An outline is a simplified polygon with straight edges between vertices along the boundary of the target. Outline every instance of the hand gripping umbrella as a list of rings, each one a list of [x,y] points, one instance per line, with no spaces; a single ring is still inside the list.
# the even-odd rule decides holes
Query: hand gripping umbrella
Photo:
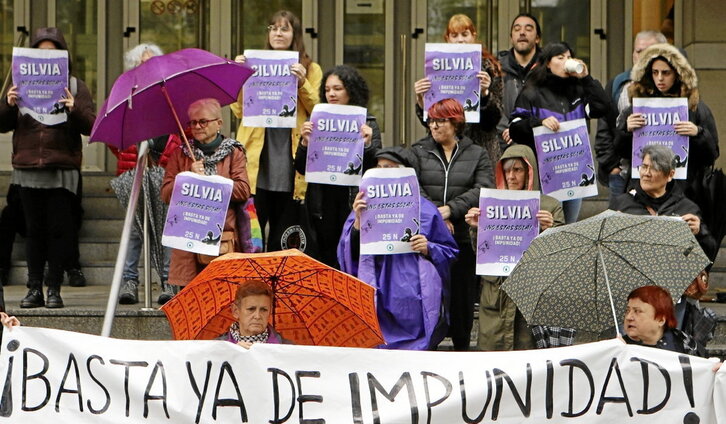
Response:
[[[123,150],[134,144],[154,137],[177,133],[181,134],[188,149],[192,152],[181,123],[188,121],[187,110],[192,103],[202,98],[216,98],[222,106],[234,102],[245,81],[254,72],[249,67],[220,57],[201,49],[184,49],[179,51],[152,58],[137,67],[122,74],[114,84],[108,97],[99,111],[91,132],[90,141],[104,142]],[[110,335],[121,280],[121,266],[125,257],[131,222],[143,175],[142,154],[145,150],[142,143],[124,225],[121,241],[102,331],[102,335]]]
[[[142,140],[173,133],[180,133],[188,145],[181,122],[188,122],[187,111],[190,104],[202,98],[213,98],[218,100],[222,106],[235,102],[238,94],[244,83],[254,71],[247,66],[218,56],[203,50],[190,48],[152,58],[137,67],[122,74],[115,82],[107,99],[99,112],[91,133],[90,141],[100,141],[117,147],[122,150]]]
[[[623,317],[627,296],[635,288],[647,285],[656,285],[666,288],[676,300],[692,281],[710,262],[698,244],[686,222],[677,217],[639,216],[610,211],[606,211],[580,222],[546,230],[533,241],[502,287],[516,304],[530,325],[547,325],[577,328],[586,331],[601,332],[618,325],[618,317]]]
[[[161,308],[166,313],[175,339],[213,339],[227,331],[233,321],[230,306],[234,300],[238,284],[245,280],[256,279],[264,281],[270,285],[273,292],[272,325],[284,337],[298,344],[353,347],[372,347],[384,343],[378,322],[375,307],[375,288],[351,276],[315,260],[296,249],[255,254],[231,253],[215,259],[188,285]]]

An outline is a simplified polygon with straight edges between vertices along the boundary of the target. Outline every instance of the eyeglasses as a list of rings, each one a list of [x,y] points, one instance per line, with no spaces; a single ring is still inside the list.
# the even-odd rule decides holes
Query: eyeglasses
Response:
[[[291,27],[286,25],[282,26],[270,25],[267,26],[267,31],[270,32],[275,32],[279,31],[284,32],[289,32],[291,31]]]
[[[429,126],[433,126],[435,123],[437,127],[444,124],[445,123],[451,121],[447,118],[429,118],[427,122],[427,123]]]
[[[218,117],[217,119],[213,119],[209,120],[205,119],[196,120],[192,120],[187,123],[188,127],[193,128],[197,126],[197,125],[201,128],[206,128],[209,124],[210,123],[215,121],[219,121]]]
[[[652,171],[653,172],[658,172],[658,170],[654,167],[650,165],[644,165],[642,164],[638,166],[639,175],[640,174],[646,174]]]

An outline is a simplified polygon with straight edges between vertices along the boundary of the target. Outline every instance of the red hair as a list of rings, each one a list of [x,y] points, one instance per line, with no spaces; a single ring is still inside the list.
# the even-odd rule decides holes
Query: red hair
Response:
[[[450,120],[457,130],[457,132],[462,128],[465,123],[465,117],[462,105],[456,100],[451,98],[447,98],[434,103],[427,111],[429,119],[446,119]]]
[[[471,18],[464,14],[454,14],[449,20],[444,36],[444,40],[448,42],[449,35],[453,33],[460,33],[466,30],[470,31],[478,39],[478,33]],[[491,70],[492,76],[501,76],[501,65],[497,58],[489,52],[482,43],[482,62],[485,63],[489,61],[491,65]]]
[[[261,280],[245,280],[237,284],[239,285],[235,294],[235,304],[240,305],[243,298],[256,295],[263,295],[273,299],[273,293],[271,287],[266,283]]]
[[[649,285],[638,288],[632,291],[628,296],[628,300],[637,298],[641,300],[642,302],[647,303],[654,307],[655,311],[655,319],[665,318],[665,324],[666,328],[675,328],[677,325],[677,321],[675,317],[673,299],[667,290],[659,286],[653,285]]]

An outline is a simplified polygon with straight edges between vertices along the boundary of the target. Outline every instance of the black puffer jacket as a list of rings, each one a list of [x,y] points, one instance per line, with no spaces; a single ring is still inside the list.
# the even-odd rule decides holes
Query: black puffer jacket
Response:
[[[527,77],[529,73],[537,62],[541,53],[541,48],[537,46],[536,51],[529,63],[523,67],[517,62],[513,48],[509,50],[500,51],[498,54],[498,59],[501,64],[503,73],[503,98],[502,115],[497,126],[497,130],[500,137],[504,130],[509,127],[511,113],[514,109],[516,100],[523,88]],[[502,147],[502,152],[506,147],[506,143],[501,139]]]
[[[694,214],[701,219],[702,215],[699,207],[685,195],[681,186],[675,180],[668,183],[666,187],[666,194],[656,200],[643,191],[639,184],[631,191],[618,196],[610,202],[609,208],[624,213],[636,215],[650,215],[650,207],[658,216],[682,216],[686,214]],[[718,246],[706,224],[702,220],[700,230],[695,237],[708,256],[715,258],[714,252],[718,252]]]
[[[544,119],[553,116],[560,122],[568,121],[577,119],[598,118],[605,116],[610,110],[610,101],[599,82],[589,75],[582,78],[571,77],[561,78],[549,72],[541,84],[536,84],[530,79],[517,99],[512,115],[512,121],[510,125],[510,136],[514,142],[527,145],[536,151],[532,129],[537,126],[541,126]]]
[[[452,155],[451,160],[447,166],[443,151],[430,134],[412,145],[412,167],[416,170],[422,195],[432,201],[437,207],[448,205],[451,210],[450,220],[455,228],[455,238],[459,241],[468,240],[468,230],[464,218],[467,211],[472,207],[478,206],[480,187],[494,188],[492,167],[486,150],[482,147],[475,144],[467,137],[462,137]]]

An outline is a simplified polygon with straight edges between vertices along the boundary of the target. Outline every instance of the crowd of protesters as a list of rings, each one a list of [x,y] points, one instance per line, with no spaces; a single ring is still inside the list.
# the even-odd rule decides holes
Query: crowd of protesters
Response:
[[[416,112],[428,134],[408,147],[385,148],[375,116],[369,113],[360,134],[365,143],[361,173],[373,167],[411,167],[416,173],[421,191],[421,232],[410,239],[414,253],[384,256],[362,255],[358,249],[361,212],[367,205],[357,188],[305,182],[307,152],[313,127],[309,118],[316,103],[367,106],[370,91],[364,77],[352,66],[338,65],[324,73],[305,51],[301,21],[289,11],[279,11],[268,21],[266,49],[299,52],[299,61],[290,68],[297,81],[297,119],[295,128],[263,128],[240,125],[235,140],[222,135],[221,105],[208,98],[193,104],[188,110],[191,149],[172,137],[163,137],[153,151],[164,158],[165,176],[157,194],[168,203],[176,175],[182,171],[225,176],[233,181],[232,201],[222,233],[238,240],[237,215],[246,213],[237,206],[253,198],[267,251],[286,249],[284,214],[294,209],[307,234],[308,252],[325,264],[355,275],[378,288],[377,301],[380,322],[390,348],[435,349],[447,333],[456,350],[469,350],[475,306],[479,309],[478,348],[484,350],[530,349],[537,346],[536,335],[510,298],[500,288],[504,278],[475,275],[475,242],[480,189],[540,190],[533,128],[542,126],[556,133],[566,120],[599,118],[595,144],[599,181],[610,189],[610,208],[632,214],[681,216],[713,261],[720,241],[711,236],[693,194],[720,154],[714,116],[699,96],[696,74],[682,51],[665,43],[662,33],[647,30],[635,36],[632,69],[619,75],[603,88],[567,43],[557,42],[541,47],[542,28],[534,16],[523,12],[513,20],[510,31],[511,48],[496,55],[481,47],[479,122],[466,124],[464,107],[454,99],[439,100],[424,112],[423,97],[433,85],[427,77],[415,82]],[[62,126],[46,126],[18,112],[16,87],[10,87],[0,105],[0,132],[13,131],[13,177],[7,205],[22,209],[22,215],[7,213],[8,219],[24,219],[29,290],[20,307],[63,307],[59,287],[77,244],[76,205],[80,196],[81,134],[88,134],[95,118],[91,97],[84,83],[78,79],[61,100],[70,119]],[[630,175],[633,132],[646,124],[644,115],[632,111],[632,98],[686,97],[690,118],[674,125],[676,133],[690,138],[688,174],[685,180],[672,179],[680,158],[667,147],[651,145],[643,149],[638,179]],[[695,339],[680,329],[669,293],[657,288],[642,288],[630,294],[624,324],[625,340],[689,353],[704,354]],[[162,267],[163,303],[189,282],[209,263],[200,256],[174,248]],[[578,221],[582,199],[560,201],[542,194],[536,217],[541,231]],[[120,303],[138,302],[139,230],[132,234]],[[450,18],[443,37],[446,43],[479,43],[477,29],[469,17],[459,14]],[[30,44],[34,47],[68,49],[57,28],[40,30]],[[231,339],[278,336],[256,316],[254,335],[240,327]],[[137,65],[162,51],[151,44],[128,52]],[[136,150],[116,151],[120,173],[134,167]],[[247,295],[261,299],[259,308],[266,313],[270,308],[270,294],[259,290]],[[238,119],[245,114],[241,95],[231,108]],[[639,320],[644,312],[655,325],[647,334]],[[0,257],[0,279],[6,280],[9,263]],[[246,298],[238,295],[236,317]],[[233,242],[230,249],[240,251],[242,243]],[[247,57],[240,55],[235,60],[243,64]],[[43,283],[48,286],[47,298],[42,291]],[[418,283],[409,279],[418,272]]]

